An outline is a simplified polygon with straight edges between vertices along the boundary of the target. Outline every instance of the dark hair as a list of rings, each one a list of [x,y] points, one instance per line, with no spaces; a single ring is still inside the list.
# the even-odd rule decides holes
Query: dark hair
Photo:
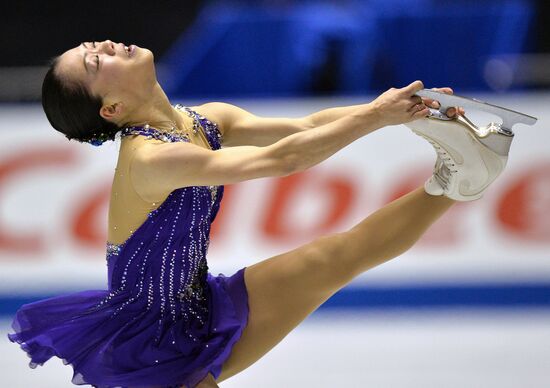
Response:
[[[45,76],[42,86],[42,105],[48,120],[53,128],[65,135],[69,140],[74,139],[81,142],[88,142],[97,140],[91,144],[98,145],[107,140],[115,140],[116,133],[121,129],[114,123],[107,120],[100,116],[99,111],[102,106],[102,97],[92,95],[85,86],[64,76],[58,74],[56,70],[60,57],[55,57],[50,62],[50,67]]]

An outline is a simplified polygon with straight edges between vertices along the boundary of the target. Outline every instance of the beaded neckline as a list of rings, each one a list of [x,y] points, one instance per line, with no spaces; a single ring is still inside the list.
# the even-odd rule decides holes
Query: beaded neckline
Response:
[[[190,140],[188,134],[184,133],[179,133],[174,126],[169,130],[163,130],[153,127],[148,124],[141,126],[132,126],[121,129],[121,137],[132,135],[141,135],[145,136],[149,139],[153,138],[159,140],[166,142],[177,142],[184,141],[189,142]],[[177,104],[172,106],[179,110],[185,109],[188,115],[193,118],[193,133],[196,134],[200,124],[195,116],[192,115],[189,108],[185,107],[180,104]]]
[[[141,126],[134,126],[123,128],[121,131],[121,138],[130,135],[141,135],[145,136],[149,139],[153,138],[159,140],[167,142],[175,142],[182,141],[191,142],[187,133],[178,133],[174,127],[169,130],[162,130],[152,127],[148,124]],[[178,110],[184,111],[187,115],[193,119],[193,134],[197,134],[200,127],[204,128],[205,134],[209,134],[211,136],[217,137],[218,142],[221,142],[223,137],[216,123],[209,120],[205,117],[195,112],[191,109],[180,104],[176,104],[172,106]],[[208,146],[213,150],[215,149],[206,135]]]
[[[145,136],[149,139],[153,138],[159,140],[167,142],[175,142],[184,141],[189,142],[190,140],[187,134],[179,134],[175,132],[168,132],[164,131],[151,127],[147,124],[144,126],[138,126],[128,127],[124,128],[121,132],[121,137],[132,135],[141,135]]]

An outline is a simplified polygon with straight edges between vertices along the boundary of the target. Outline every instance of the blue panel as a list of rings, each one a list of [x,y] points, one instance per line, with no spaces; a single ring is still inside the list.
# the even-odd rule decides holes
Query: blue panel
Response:
[[[430,308],[459,306],[478,307],[541,307],[550,308],[550,284],[512,284],[510,285],[481,285],[425,286],[395,288],[388,287],[380,288],[345,288],[334,295],[321,308],[350,308],[354,309],[371,308]]]
[[[167,70],[160,80],[170,97],[257,96],[300,96],[316,94],[322,78],[333,94],[364,94],[394,86],[403,86],[419,78],[430,86],[451,85],[459,90],[471,89],[482,90],[489,88],[484,75],[486,61],[497,55],[522,53],[526,45],[529,23],[533,15],[533,5],[528,1],[487,1],[481,2],[377,0],[340,3],[301,2],[297,5],[285,7],[253,4],[233,5],[223,2],[206,7],[191,28],[178,40],[161,61]]]

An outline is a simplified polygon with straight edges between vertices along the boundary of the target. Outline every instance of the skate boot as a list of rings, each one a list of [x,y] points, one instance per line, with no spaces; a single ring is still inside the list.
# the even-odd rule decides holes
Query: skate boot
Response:
[[[454,95],[449,95],[425,89],[416,94],[422,97],[428,97],[440,102],[441,110],[430,109],[430,116],[426,118],[407,123],[405,125],[430,142],[438,155],[434,168],[433,175],[425,182],[425,189],[428,194],[435,195],[444,195],[454,200],[461,201],[471,201],[481,198],[488,187],[500,174],[506,165],[510,148],[514,135],[510,127],[517,123],[532,125],[536,122],[536,118],[504,108],[482,102]],[[473,108],[496,114],[503,118],[503,124],[491,123],[484,127],[478,127],[467,118],[459,115],[451,118],[444,114],[448,108],[453,106],[460,106]]]

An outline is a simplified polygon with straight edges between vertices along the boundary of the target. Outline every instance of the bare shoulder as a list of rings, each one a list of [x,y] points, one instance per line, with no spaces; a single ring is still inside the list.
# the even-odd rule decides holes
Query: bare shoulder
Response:
[[[243,115],[249,113],[244,110],[234,105],[223,102],[209,102],[204,104],[190,107],[193,110],[209,119],[217,124],[222,135],[226,132],[229,127]]]

